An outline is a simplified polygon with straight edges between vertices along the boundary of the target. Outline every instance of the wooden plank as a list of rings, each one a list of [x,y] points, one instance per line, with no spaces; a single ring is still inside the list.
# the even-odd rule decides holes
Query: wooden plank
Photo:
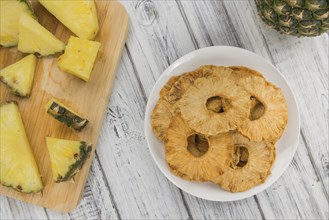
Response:
[[[326,189],[328,195],[329,179],[328,175],[329,169],[328,164],[329,158],[329,154],[327,150],[328,142],[328,123],[325,122],[328,117],[328,49],[329,42],[328,35],[324,35],[314,38],[298,38],[281,35],[278,35],[275,31],[268,28],[257,18],[255,7],[253,3],[246,5],[248,11],[255,16],[249,16],[257,19],[253,22],[258,33],[258,39],[254,37],[249,37],[249,39],[256,39],[253,43],[255,46],[261,43],[263,46],[262,54],[274,63],[287,79],[290,83],[295,93],[300,110],[302,134],[302,138],[304,137],[311,160],[314,164],[315,171]],[[234,9],[229,13],[239,14],[247,9],[237,8],[241,10]],[[250,24],[251,20],[246,22],[236,25],[240,27]],[[240,21],[246,21],[247,16]],[[242,30],[239,34],[243,35]]]
[[[209,201],[197,198],[186,193],[184,193],[188,205],[189,205],[193,219],[262,219],[262,214],[258,207],[256,202],[254,198],[249,198],[241,201],[229,202],[217,202]]]
[[[95,155],[96,155],[90,170],[88,181],[85,188],[84,193],[83,199],[77,209],[75,209],[73,213],[69,215],[74,219],[78,218],[83,219],[119,219],[119,214],[115,203],[113,200],[112,194],[103,170],[98,158],[97,150]],[[78,214],[79,210],[85,214]]]
[[[159,171],[149,153],[144,136],[143,125],[142,127],[145,107],[145,100],[143,97],[143,92],[134,73],[134,69],[125,48],[123,56],[121,68],[119,69],[104,124],[99,141],[99,146],[97,150],[97,154],[112,192],[113,198],[122,219],[186,219],[188,215],[183,203],[178,189],[169,182]]]
[[[318,178],[311,161],[306,155],[308,155],[307,149],[304,142],[301,140],[298,147],[298,151],[294,158],[291,165],[283,176],[266,191],[257,195],[260,205],[264,209],[264,214],[267,219],[327,219],[329,215],[328,205],[328,201],[325,195],[325,191],[320,180]]]
[[[14,216],[10,207],[9,203],[8,198],[4,196],[0,196],[0,205],[1,209],[0,214],[0,219],[14,219]]]
[[[0,215],[1,219],[46,219],[48,218],[46,213],[43,208],[35,206],[36,205],[27,204],[23,202],[2,196],[1,195],[0,203],[1,213]]]
[[[136,2],[132,1],[123,1],[122,3],[126,8],[131,20],[131,24],[130,33],[127,40],[127,45],[136,69],[139,78],[146,95],[150,94],[152,88],[156,80],[169,65],[184,54],[194,50],[193,42],[185,24],[181,16],[176,3],[173,1],[140,1]]]
[[[128,30],[128,16],[125,10],[120,3],[113,1],[97,1],[97,6],[99,23],[101,28],[95,40],[101,42],[102,45],[97,58],[91,78],[88,83],[83,82],[79,79],[60,71],[56,63],[56,59],[50,58],[39,59],[34,81],[34,86],[31,96],[27,99],[22,99],[15,97],[6,89],[4,85],[1,85],[1,101],[10,100],[14,99],[18,102],[29,139],[45,185],[42,195],[23,194],[1,186],[1,194],[11,197],[57,210],[64,211],[74,210],[80,199],[84,185],[88,176],[91,160],[88,160],[80,172],[75,178],[74,184],[70,183],[65,183],[57,184],[53,182],[52,177],[49,158],[45,145],[45,136],[51,136],[66,139],[70,139],[83,140],[95,146],[103,120],[106,104],[107,106],[112,83],[116,72],[117,64],[121,57],[122,49],[124,45]],[[61,123],[57,122],[48,115],[44,110],[44,106],[52,96],[56,97],[66,103],[70,103],[72,108],[82,113],[89,120],[89,124],[81,133],[76,133],[66,127]],[[1,68],[16,61],[17,51],[12,49],[7,49],[1,48]],[[41,7],[37,6],[35,9],[37,16],[43,18],[44,23],[41,24],[48,28],[56,24],[55,19]],[[65,29],[61,24],[57,23],[55,30],[56,36],[60,39],[66,42],[71,34],[70,30]],[[91,157],[93,156],[95,148],[94,146]]]
[[[149,94],[157,78],[170,64],[183,55],[195,49],[193,41],[178,7],[177,3],[172,1],[156,1],[145,6],[135,5],[130,2],[124,2],[131,19],[132,26],[130,35],[135,37],[128,37],[127,45],[135,67],[142,88],[146,94]],[[220,216],[226,216],[232,218],[236,215],[250,218],[261,217],[260,212],[255,201],[251,198],[251,205],[241,203],[239,211],[234,214],[232,212],[220,211],[217,209],[221,204],[212,203],[204,200],[193,197],[183,193],[183,197],[187,207],[190,217],[198,219],[203,217],[205,209],[201,208],[209,205],[216,210],[207,212],[207,217],[216,219]],[[140,20],[140,16],[148,19],[150,14],[157,14],[155,22],[146,22],[151,25],[143,26]],[[233,211],[235,206],[229,205]],[[135,12],[135,7],[138,10],[144,10]],[[139,15],[144,13],[144,16]]]
[[[78,207],[72,212],[68,214],[66,213],[61,213],[50,210],[46,210],[47,215],[49,219],[118,219],[119,217],[117,213],[116,204],[113,203],[113,199],[106,179],[102,172],[102,168],[97,157],[97,150],[96,152],[96,157],[93,161],[89,174],[88,180],[84,189],[84,194],[82,199]]]
[[[201,46],[220,45],[226,45],[239,46],[250,50],[262,55],[273,63],[282,71],[292,85],[294,91],[302,91],[303,94],[307,93],[309,97],[326,94],[322,88],[315,90],[314,87],[318,88],[320,79],[324,79],[323,72],[316,69],[321,66],[325,69],[327,65],[322,58],[328,56],[323,52],[325,47],[320,48],[318,45],[325,45],[322,40],[323,36],[317,38],[305,39],[300,39],[278,35],[275,31],[267,29],[257,17],[253,3],[226,1],[221,2],[217,1],[207,1],[203,2],[197,1],[189,3],[182,1],[183,9],[186,13],[186,16],[191,27],[192,34],[195,36],[197,44]],[[321,181],[312,188],[297,183],[287,174],[288,178],[280,179],[277,184],[287,185],[292,183],[291,187],[304,194],[310,190],[312,191],[309,195],[312,199],[306,201],[308,205],[302,204],[297,200],[300,200],[296,194],[289,195],[289,189],[281,187],[277,193],[284,197],[283,202],[289,207],[295,208],[294,210],[304,208],[299,214],[301,218],[305,218],[311,215],[315,217],[327,216],[322,203],[326,200],[326,192]],[[302,129],[316,129],[318,134],[324,131],[325,118],[323,113],[326,112],[327,107],[316,106],[320,109],[313,109],[313,118],[317,117],[317,123],[321,123],[319,130],[313,122],[305,127],[303,123]],[[290,214],[286,212],[281,215],[277,213],[268,205],[263,206],[265,193],[258,194],[257,198],[266,217],[273,217],[270,213],[276,213],[278,218],[282,218]],[[321,137],[322,142],[314,143],[311,154],[318,154],[322,158],[326,158],[324,149],[326,145],[326,134]],[[318,169],[308,165],[307,161],[313,161],[307,155],[298,153],[298,155],[301,159],[298,164],[298,169],[302,170],[302,167],[308,167],[311,173],[316,174]],[[307,175],[302,172],[294,172],[295,176],[307,183],[310,176],[313,178],[318,176]],[[307,207],[318,207],[323,210],[315,213],[305,208]],[[312,82],[305,72],[309,68],[313,69]],[[297,94],[297,98],[301,109],[307,109],[305,103],[302,108],[300,103],[305,100]],[[321,59],[317,59],[317,63],[310,62],[308,56],[322,57]],[[301,111],[301,118],[307,121],[305,111]],[[276,41],[269,43],[264,40],[264,38],[276,39]],[[273,197],[266,197],[266,199],[272,202]],[[214,16],[205,16],[205,11]],[[303,81],[303,86],[294,82]],[[273,57],[280,57],[280,61],[273,59]],[[201,35],[200,30],[201,28],[205,33]],[[304,74],[297,73],[298,68],[300,72],[304,72]],[[306,62],[307,66],[301,67]],[[312,200],[316,200],[314,205]],[[307,51],[305,54],[305,47]]]
[[[275,35],[274,30],[264,34],[257,25],[263,25],[254,13],[253,6],[242,1],[235,3],[225,2],[226,10],[220,1],[211,2],[216,6],[209,5],[209,2],[182,1],[188,19],[184,21],[184,15],[180,14],[173,1],[122,1],[130,14],[132,25],[128,42],[118,74],[97,149],[99,156],[99,165],[92,166],[87,188],[92,191],[92,195],[86,193],[88,203],[82,200],[81,205],[85,210],[77,209],[79,213],[74,212],[69,215],[62,215],[47,210],[48,218],[57,219],[76,217],[87,218],[90,209],[91,216],[96,216],[94,206],[85,204],[96,204],[99,209],[99,216],[109,216],[102,219],[116,218],[112,208],[103,212],[102,202],[107,202],[104,206],[108,207],[115,206],[123,219],[159,218],[178,219],[186,218],[203,219],[207,218],[212,219],[246,218],[253,219],[267,218],[272,219],[321,218],[329,216],[321,182],[312,166],[319,162],[312,161],[308,156],[308,151],[320,146],[310,144],[308,148],[301,142],[294,160],[287,172],[270,188],[256,197],[232,203],[218,203],[201,200],[182,192],[175,187],[160,173],[148,152],[142,128],[146,99],[156,80],[165,68],[177,58],[197,48],[216,44],[239,46],[254,51],[270,60],[272,55],[277,49],[268,49],[265,41],[271,34]],[[7,202],[1,202],[1,219],[13,218],[15,216],[6,197]],[[27,217],[43,216],[43,209],[38,209],[31,212],[23,205],[20,216]],[[305,87],[306,91],[300,94],[299,100],[304,95],[311,97],[316,93],[315,89],[309,90],[310,85]],[[297,79],[295,72],[289,80],[305,80],[305,85],[311,81],[304,77]],[[304,83],[294,85],[294,91],[300,91],[304,89]],[[328,38],[320,37],[320,44],[328,45]],[[329,157],[323,156],[322,160],[326,166]],[[322,78],[325,85],[328,76],[324,74]],[[292,57],[296,63],[300,55],[294,57],[294,52]],[[289,42],[294,38],[284,38],[280,39]],[[313,63],[312,65],[323,65],[322,61]],[[328,92],[324,92],[323,97],[325,103]],[[320,115],[328,114],[324,107]],[[296,44],[288,45],[289,49],[294,49]],[[281,71],[286,70],[284,66],[279,67]],[[14,207],[18,203],[10,200]],[[203,22],[198,21],[197,17],[202,18]],[[323,56],[329,58],[327,51]],[[319,134],[327,136],[322,130]],[[187,28],[184,22],[192,26]],[[189,31],[197,38],[192,38]],[[104,187],[107,180],[109,187]],[[303,44],[301,44],[299,50],[302,51]],[[310,120],[319,115],[311,116]],[[199,14],[193,14],[197,9]],[[314,53],[307,48],[308,53]],[[100,175],[102,169],[105,175]],[[108,194],[114,195],[110,199]],[[319,201],[312,201],[317,197]],[[308,199],[316,204],[311,204]],[[319,51],[318,46],[314,50]],[[289,56],[284,55],[283,59]]]

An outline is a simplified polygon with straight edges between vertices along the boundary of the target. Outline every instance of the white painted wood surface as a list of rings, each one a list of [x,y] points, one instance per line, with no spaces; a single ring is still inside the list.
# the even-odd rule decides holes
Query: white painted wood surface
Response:
[[[131,21],[131,27],[128,39],[117,75],[93,163],[85,189],[84,196],[76,210],[68,214],[58,213],[1,196],[0,203],[0,219],[329,219],[329,164],[328,141],[328,71],[329,49],[328,34],[313,38],[298,38],[283,36],[267,28],[257,16],[253,0],[181,1],[143,1],[121,1],[128,11]],[[167,180],[154,163],[148,150],[143,131],[144,113],[147,99],[154,84],[163,71],[178,58],[193,50],[211,45],[225,45],[241,47],[255,52],[270,61],[285,75],[295,92],[301,113],[301,136],[297,152],[291,165],[281,178],[267,190],[253,197],[238,202],[212,202],[196,198],[180,190]]]

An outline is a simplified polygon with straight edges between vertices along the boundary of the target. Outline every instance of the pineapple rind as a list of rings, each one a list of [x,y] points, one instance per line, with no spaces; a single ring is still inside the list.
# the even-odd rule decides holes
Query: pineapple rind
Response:
[[[0,79],[15,95],[23,97],[28,97],[30,94],[32,87],[32,86],[37,59],[33,54],[31,54],[11,65],[4,68],[4,69],[0,70]]]
[[[317,36],[328,31],[327,22],[329,18],[329,4],[328,0],[312,0],[305,1],[277,0],[273,1],[263,0],[255,0],[258,11],[261,18],[267,25],[281,33],[300,37],[304,36],[308,37]],[[298,22],[288,23],[282,23],[281,19],[286,20],[291,19]],[[305,28],[305,25],[302,23],[314,24]]]
[[[58,101],[54,99],[51,99],[46,105],[46,112],[53,116],[54,118],[63,123],[69,127],[74,129],[76,131],[80,131],[87,125],[88,121],[88,120],[79,115],[68,107]]]
[[[0,3],[0,44],[4,47],[12,47],[17,45],[18,43],[18,31],[19,21],[21,13],[25,13],[32,17],[36,19],[36,16],[34,15],[32,6],[30,2],[26,0],[1,0]]]
[[[53,180],[56,182],[61,182],[69,180],[76,174],[79,172],[85,162],[89,157],[91,152],[92,146],[83,141],[76,141],[66,140],[48,137],[46,139],[51,161],[53,176]]]
[[[36,53],[42,56],[47,56],[52,55],[56,53],[62,52],[65,48],[65,44],[54,36],[53,34],[40,24],[34,19],[24,14],[22,14],[20,18],[19,25],[19,31],[18,50],[24,53]]]
[[[90,155],[92,147],[91,145],[87,145],[85,142],[81,142],[79,158],[81,158],[75,162],[77,163],[72,164],[69,168],[69,170],[66,174],[62,179],[58,178],[57,178],[56,182],[61,182],[69,180],[78,173],[81,169],[86,160],[90,157]]]
[[[27,138],[22,120],[18,108],[17,103],[13,101],[0,104],[0,115],[1,119],[0,136],[0,181],[2,185],[10,187],[18,191],[26,193],[35,193],[40,191],[43,189],[43,185],[41,181],[41,177]]]

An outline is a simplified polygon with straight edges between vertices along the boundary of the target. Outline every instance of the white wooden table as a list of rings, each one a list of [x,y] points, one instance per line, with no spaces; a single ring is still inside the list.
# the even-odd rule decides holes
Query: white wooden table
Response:
[[[298,38],[283,36],[265,26],[258,17],[253,0],[229,0],[205,1],[199,0],[155,1],[121,1],[128,11],[131,21],[130,32],[117,75],[93,163],[81,203],[73,213],[63,214],[1,196],[1,219],[157,219],[303,219],[328,219],[329,185],[328,179],[329,171],[328,142],[328,34],[313,38]],[[175,187],[158,169],[151,156],[146,143],[143,125],[146,102],[153,86],[163,71],[174,61],[185,54],[196,49],[213,45],[228,45],[248,49],[262,56],[271,62],[285,75],[295,92],[300,110],[301,126],[298,150],[289,168],[280,179],[267,190],[253,197],[238,202],[211,202],[196,198]]]

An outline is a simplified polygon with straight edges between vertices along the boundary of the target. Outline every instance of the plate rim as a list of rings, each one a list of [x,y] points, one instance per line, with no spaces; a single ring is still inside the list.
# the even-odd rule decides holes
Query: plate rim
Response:
[[[274,64],[267,60],[263,57],[253,52],[243,48],[231,46],[209,46],[194,50],[182,56],[170,64],[162,73],[153,86],[148,98],[145,110],[144,121],[144,133],[148,148],[154,161],[158,168],[167,179],[177,187],[187,193],[198,198],[204,199],[210,201],[222,202],[237,201],[252,197],[266,190],[270,187],[283,175],[290,165],[295,155],[297,150],[300,137],[300,132],[301,127],[300,118],[300,112],[296,96],[289,82],[283,74],[278,69]],[[150,124],[151,120],[146,117],[151,117],[151,113],[153,110],[150,106],[150,97],[154,95],[158,83],[167,75],[170,77],[174,76],[174,74],[170,74],[174,69],[182,64],[184,60],[188,60],[189,56],[198,56],[198,53],[208,50],[225,50],[223,49],[232,50],[237,50],[238,52],[242,52],[251,54],[259,59],[263,62],[272,67],[282,78],[285,82],[293,98],[293,104],[296,108],[297,118],[297,124],[298,132],[290,157],[288,160],[289,162],[285,164],[277,176],[275,176],[271,183],[270,183],[265,187],[249,195],[247,194],[243,195],[239,198],[225,199],[216,199],[208,198],[204,196],[197,195],[193,192],[182,187],[164,171],[158,160],[157,160],[150,144],[150,140],[149,133],[146,129],[150,128]],[[191,184],[195,183],[194,181],[190,181]]]

